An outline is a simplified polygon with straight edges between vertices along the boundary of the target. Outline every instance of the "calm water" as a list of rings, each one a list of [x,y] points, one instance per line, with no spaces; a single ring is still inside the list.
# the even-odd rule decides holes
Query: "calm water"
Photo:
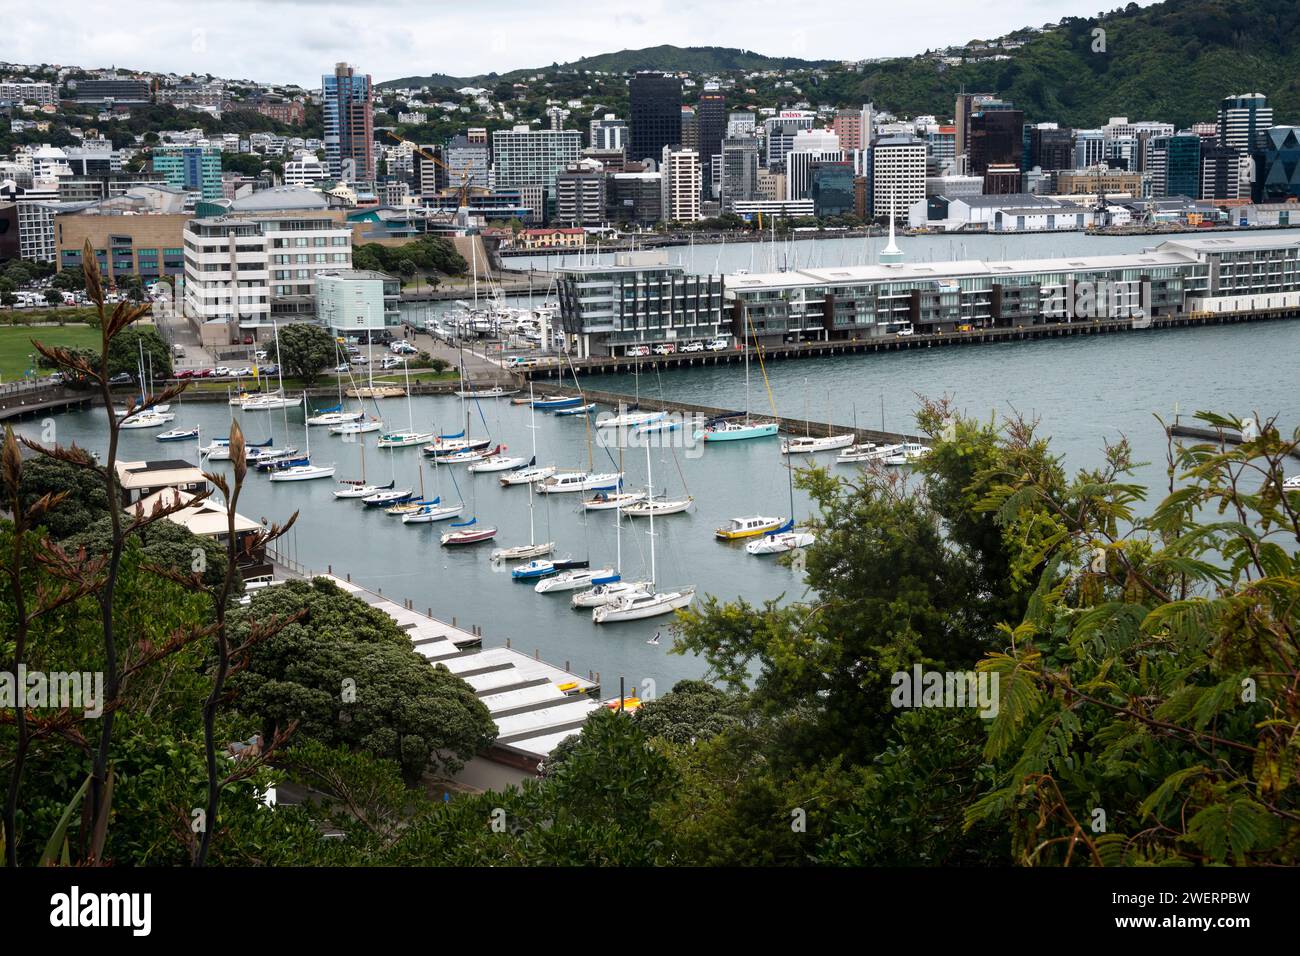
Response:
[[[1036,418],[1070,469],[1099,464],[1103,442],[1127,436],[1145,467],[1138,479],[1157,488],[1163,484],[1164,439],[1153,416],[1207,409],[1237,414],[1279,415],[1286,430],[1300,422],[1294,379],[1295,356],[1300,353],[1300,323],[1262,324],[776,362],[767,366],[773,401],[782,414],[826,418],[844,425],[880,426],[890,430],[911,431],[919,396],[950,396],[966,413],[984,417],[1018,412]],[[454,473],[470,512],[501,529],[495,544],[448,550],[437,544],[445,523],[411,526],[353,501],[335,501],[332,481],[272,484],[260,475],[250,476],[239,510],[250,518],[280,520],[299,509],[301,518],[284,547],[310,568],[345,573],[399,601],[405,597],[439,617],[482,626],[489,647],[506,641],[557,664],[600,672],[607,694],[616,693],[618,678],[656,680],[661,691],[678,679],[702,674],[703,662],[668,654],[669,640],[657,647],[645,644],[662,620],[595,627],[588,612],[571,610],[568,593],[542,595],[490,567],[489,549],[527,542],[530,496],[524,488],[502,488],[494,475],[471,476],[460,465]],[[713,539],[712,529],[733,516],[755,512],[785,516],[790,510],[788,484],[775,439],[712,445],[701,458],[654,448],[651,460],[657,492],[680,493],[684,485],[697,502],[694,512],[655,521],[661,585],[689,585],[727,599],[799,598],[804,588],[794,571]],[[558,553],[613,564],[616,551],[615,523],[611,512],[582,513],[578,495],[533,496],[538,540],[556,540]],[[745,403],[744,367],[726,366],[642,375],[640,394],[740,409]],[[1162,237],[1092,238],[1071,234],[1047,237],[966,237],[964,256],[991,258],[1128,251],[1156,244]],[[581,417],[536,416],[538,462],[585,470],[590,447]],[[471,431],[507,443],[514,454],[531,455],[530,410],[503,402],[484,402]],[[692,270],[768,267],[769,247],[732,245],[676,250],[671,255]],[[418,486],[422,457],[416,448],[379,452],[372,433],[365,457],[368,478]],[[802,265],[862,262],[868,244],[859,239],[784,243],[777,251]],[[243,422],[247,436],[303,444],[303,412],[278,413],[248,413]],[[338,477],[360,477],[362,447],[312,428],[313,459],[338,464]],[[104,412],[77,412],[58,417],[58,440],[103,450]],[[413,399],[415,423],[444,432],[460,430],[461,404],[451,396]],[[622,537],[624,575],[645,574],[649,564],[648,524],[628,519]],[[224,404],[196,403],[181,406],[175,425],[200,424],[206,437],[227,431],[230,411]],[[194,445],[162,445],[144,430],[123,432],[123,456],[142,458],[194,455]],[[961,243],[941,236],[900,239],[910,259],[962,257]],[[457,498],[448,468],[424,465],[425,492]],[[646,479],[645,451],[637,448],[623,461],[629,487],[643,487]],[[632,376],[583,379],[594,389],[634,392]],[[749,399],[758,413],[771,407],[756,368]],[[406,428],[406,401],[383,402],[389,424]],[[605,448],[592,450],[596,470],[614,470]],[[795,514],[807,514],[807,504],[796,491]],[[19,430],[38,434],[40,423],[24,422]],[[539,268],[559,266],[560,259],[538,259]]]

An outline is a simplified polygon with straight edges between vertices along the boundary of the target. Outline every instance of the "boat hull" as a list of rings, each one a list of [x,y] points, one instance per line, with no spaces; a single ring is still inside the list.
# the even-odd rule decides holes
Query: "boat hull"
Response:
[[[593,609],[593,622],[599,624],[639,620],[671,613],[690,604],[694,596],[694,588],[690,588],[679,591],[658,593],[642,597],[634,595],[622,598],[615,602]]]

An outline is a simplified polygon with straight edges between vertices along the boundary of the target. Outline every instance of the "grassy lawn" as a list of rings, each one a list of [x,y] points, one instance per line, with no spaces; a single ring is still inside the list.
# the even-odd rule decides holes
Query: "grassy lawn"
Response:
[[[252,389],[256,387],[251,378],[241,382],[222,380],[194,380],[189,389],[195,392],[214,392],[223,394],[228,391],[237,392],[241,384],[244,389]],[[410,379],[413,384],[424,383],[451,382],[459,379],[456,370],[449,370],[439,373],[428,370],[419,370],[411,372]],[[390,370],[382,375],[376,374],[374,380],[376,386],[389,385],[402,386],[404,379],[399,370],[397,376]],[[334,376],[324,374],[310,387],[320,389],[338,388]],[[291,377],[284,379],[284,389],[290,393],[302,390],[304,386],[301,379]],[[275,389],[278,385],[276,378],[272,377],[262,383],[267,389]],[[357,385],[363,387],[367,384],[365,378],[355,380]],[[352,386],[344,381],[344,389]]]
[[[64,326],[30,326],[0,327],[0,380],[6,383],[21,379],[25,371],[33,366],[28,356],[36,354],[30,340],[36,339],[48,345],[98,349],[101,343],[100,330],[89,326],[68,325]],[[49,374],[51,370],[38,370],[38,374]]]

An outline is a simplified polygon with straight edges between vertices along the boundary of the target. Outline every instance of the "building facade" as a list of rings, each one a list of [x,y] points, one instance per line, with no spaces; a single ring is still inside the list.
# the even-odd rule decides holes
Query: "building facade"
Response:
[[[638,161],[650,159],[658,162],[665,147],[673,147],[682,145],[681,111],[682,101],[682,86],[679,78],[658,73],[642,72],[633,76],[629,82],[629,131],[628,158]]]
[[[322,76],[324,142],[327,166],[333,179],[349,183],[373,183],[376,173],[373,120],[373,94],[371,76],[359,73],[347,63],[338,63],[333,73]]]
[[[400,307],[401,283],[399,279],[380,272],[365,270],[327,270],[316,273],[316,319],[335,336],[350,336],[368,341],[370,333],[391,329],[401,324]]]

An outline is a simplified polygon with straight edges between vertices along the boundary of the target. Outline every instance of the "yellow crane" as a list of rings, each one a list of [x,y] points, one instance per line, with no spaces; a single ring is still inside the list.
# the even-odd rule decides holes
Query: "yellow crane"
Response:
[[[430,152],[417,144],[398,135],[390,130],[386,132],[388,136],[397,142],[409,145],[423,157],[447,172],[449,178],[457,172],[435,154]],[[468,196],[471,189],[475,189],[483,192],[487,191],[485,187],[469,185],[474,175],[467,167],[459,173],[460,184],[456,189],[458,200],[458,206],[465,209],[468,205]]]

